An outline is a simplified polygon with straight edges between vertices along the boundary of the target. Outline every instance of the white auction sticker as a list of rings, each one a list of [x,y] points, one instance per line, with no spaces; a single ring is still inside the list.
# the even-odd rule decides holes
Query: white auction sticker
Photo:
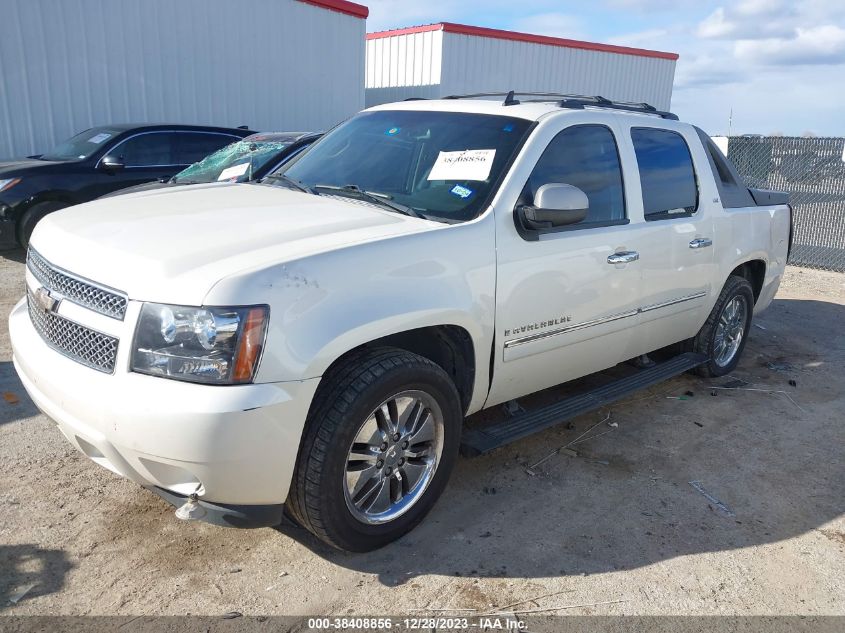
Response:
[[[470,150],[447,152],[440,152],[426,180],[464,180],[483,181],[487,179],[491,170],[496,151],[495,149],[477,149]]]
[[[96,144],[99,144],[110,138],[112,135],[108,133],[100,133],[88,139],[88,142]]]
[[[238,177],[244,174],[247,170],[249,166],[249,163],[241,163],[243,164],[238,164],[225,169],[221,172],[217,179],[219,181],[227,180],[229,179]]]

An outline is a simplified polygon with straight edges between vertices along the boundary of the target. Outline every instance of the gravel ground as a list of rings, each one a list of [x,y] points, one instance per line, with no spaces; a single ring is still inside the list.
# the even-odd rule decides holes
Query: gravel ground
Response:
[[[845,615],[845,475],[843,415],[845,411],[845,275],[790,268],[775,303],[759,320],[735,377],[783,393],[711,390],[709,382],[685,375],[603,410],[481,458],[460,460],[446,494],[422,526],[395,544],[369,555],[347,555],[327,549],[297,527],[241,531],[178,521],[164,501],[76,454],[51,422],[31,405],[13,370],[6,326],[0,333],[0,569],[0,614],[206,614],[408,614],[413,609],[461,608],[481,610],[521,602],[514,610],[590,604],[563,614]],[[24,291],[22,252],[0,256],[0,310],[6,315]],[[525,469],[609,414],[618,427],[598,426],[609,433],[577,446],[578,456],[554,455],[529,475]],[[36,585],[14,606],[8,598],[32,582]],[[689,484],[696,480],[711,499]]]

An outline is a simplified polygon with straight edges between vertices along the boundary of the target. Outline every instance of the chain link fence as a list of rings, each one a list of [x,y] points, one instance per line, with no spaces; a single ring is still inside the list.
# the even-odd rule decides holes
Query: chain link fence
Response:
[[[845,138],[760,137],[756,136],[741,136],[728,138],[728,156],[746,182],[751,187],[789,192],[794,214],[794,242],[789,264],[834,271],[845,272]]]

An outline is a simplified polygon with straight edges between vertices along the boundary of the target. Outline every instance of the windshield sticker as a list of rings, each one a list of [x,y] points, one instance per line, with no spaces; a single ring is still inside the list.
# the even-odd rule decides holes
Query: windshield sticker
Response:
[[[514,130],[514,126],[512,123],[508,123],[503,127],[503,131],[506,132],[511,132]]]
[[[401,128],[397,127],[393,127],[389,129],[386,132],[387,135],[395,135],[399,133]]]
[[[440,152],[426,180],[464,180],[483,181],[487,179],[490,173],[496,153],[496,149],[477,149],[471,150],[448,152]]]
[[[223,169],[217,179],[219,181],[230,180],[228,179],[236,178],[244,174],[247,170],[249,166],[249,163],[242,163]]]
[[[108,133],[100,133],[90,138],[89,138],[87,142],[96,144],[100,144],[113,136]]]
[[[449,192],[463,199],[466,199],[473,195],[474,191],[466,187],[459,185],[455,185]]]

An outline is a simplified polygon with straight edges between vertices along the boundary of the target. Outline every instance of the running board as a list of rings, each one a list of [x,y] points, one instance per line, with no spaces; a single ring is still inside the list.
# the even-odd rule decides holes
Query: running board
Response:
[[[669,360],[649,368],[642,369],[632,375],[535,410],[523,412],[499,422],[464,431],[461,442],[461,454],[470,457],[481,455],[503,446],[554,426],[588,412],[625,398],[631,394],[681,374],[707,362],[707,356],[690,352],[681,354]]]

